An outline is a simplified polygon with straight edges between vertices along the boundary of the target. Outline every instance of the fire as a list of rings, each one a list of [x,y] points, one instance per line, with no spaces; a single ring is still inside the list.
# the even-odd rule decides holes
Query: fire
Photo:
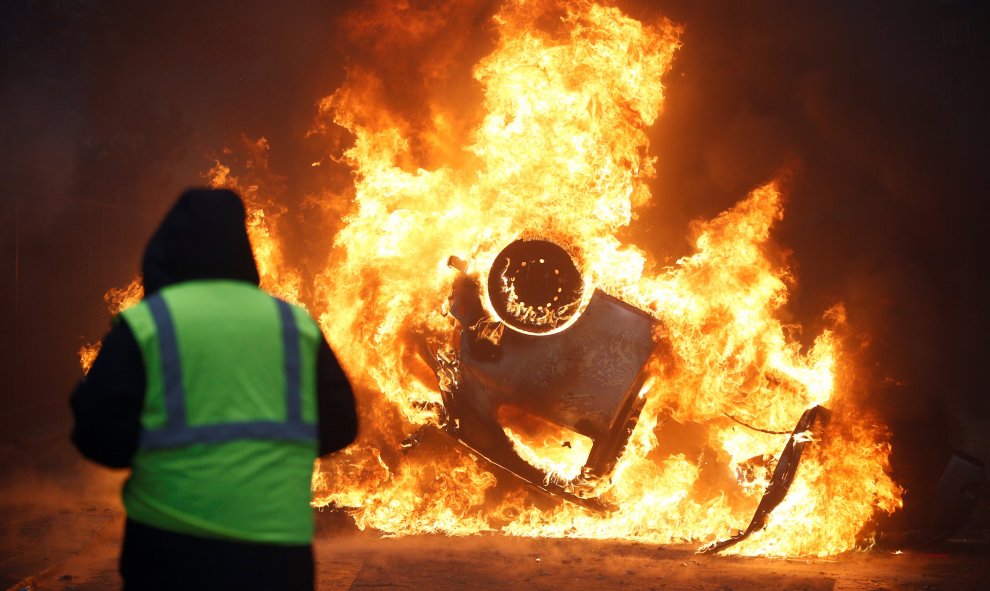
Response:
[[[104,299],[112,316],[140,301],[144,294],[140,277],[134,277],[128,285],[122,288],[112,288],[104,294]],[[85,344],[79,349],[80,364],[84,373],[88,373],[101,348],[101,341]]]
[[[575,432],[565,432],[551,422],[527,415],[509,406],[503,406],[498,411],[499,421],[517,454],[529,463],[541,469],[550,477],[561,483],[571,482],[579,477],[583,466],[591,451],[593,443],[592,439]]]
[[[615,236],[652,197],[647,182],[655,173],[647,132],[663,110],[665,76],[680,44],[680,27],[664,19],[644,25],[614,8],[585,0],[507,0],[495,16],[496,46],[472,71],[483,97],[482,112],[459,153],[450,147],[453,114],[438,100],[428,105],[431,116],[415,125],[386,108],[382,82],[373,72],[352,67],[343,86],[320,102],[315,135],[339,125],[354,137],[343,158],[354,174],[353,205],[335,239],[330,259],[305,292],[302,276],[283,257],[277,231],[278,205],[218,162],[209,175],[213,185],[238,188],[250,206],[249,228],[266,288],[293,301],[305,300],[358,388],[363,427],[358,443],[319,463],[313,482],[315,505],[345,507],[359,526],[388,534],[501,532],[510,535],[633,539],[655,543],[712,541],[746,528],[788,435],[805,409],[822,404],[834,410],[827,437],[812,441],[789,494],[764,529],[729,551],[745,554],[830,555],[857,547],[860,532],[876,512],[899,508],[901,489],[889,478],[887,433],[855,407],[854,364],[843,351],[845,328],[841,306],[824,313],[831,323],[806,350],[779,316],[794,279],[769,242],[773,225],[783,217],[781,182],[770,181],[715,218],[694,226],[694,251],[669,268],[659,268],[649,253]],[[564,502],[549,510],[450,439],[421,437],[421,429],[444,421],[440,387],[429,360],[452,356],[456,329],[447,306],[455,273],[446,263],[454,254],[483,280],[502,247],[521,237],[543,238],[568,246],[586,283],[647,311],[661,322],[673,362],[651,364],[642,415],[610,476],[578,484],[615,508],[599,513]],[[538,425],[528,432],[505,428],[519,454],[564,481],[574,480],[591,443],[553,425]],[[672,425],[689,426],[701,435],[693,453],[663,446]],[[426,34],[413,22],[404,33]],[[262,139],[254,151],[263,155],[269,147]]]
[[[217,161],[207,175],[209,185],[214,188],[229,188],[239,193],[244,199],[247,211],[247,230],[257,264],[262,284],[268,291],[290,302],[300,304],[301,274],[287,264],[281,246],[273,237],[273,228],[285,210],[271,199],[261,196],[258,184],[240,178],[231,174],[231,168]],[[268,167],[267,160],[269,145],[265,138],[254,141],[243,138],[250,157],[246,167],[256,174],[266,174]]]

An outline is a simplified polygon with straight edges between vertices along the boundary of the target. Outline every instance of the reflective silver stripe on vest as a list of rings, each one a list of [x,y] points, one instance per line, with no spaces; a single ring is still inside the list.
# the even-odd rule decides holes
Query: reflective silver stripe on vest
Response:
[[[186,425],[184,388],[182,377],[178,346],[174,326],[171,315],[163,298],[157,293],[148,298],[148,303],[156,325],[160,350],[160,356],[163,374],[164,397],[166,416],[166,429],[181,429]]]
[[[299,333],[290,305],[276,298],[282,331],[286,385],[287,421],[252,421],[192,426],[186,425],[185,406],[185,392],[182,378],[181,361],[173,321],[165,301],[158,293],[146,298],[156,325],[161,354],[166,418],[165,428],[142,431],[140,447],[147,449],[175,447],[203,443],[218,443],[246,439],[269,439],[308,442],[317,439],[317,428],[315,424],[303,423],[301,416],[301,389]]]
[[[300,382],[301,376],[298,331],[291,307],[287,302],[276,299],[279,309],[282,328],[282,333],[284,349],[284,367],[287,383],[287,421],[291,423],[301,423],[301,389]]]
[[[144,431],[142,435],[141,446],[148,449],[174,447],[198,444],[219,443],[246,439],[263,440],[314,441],[317,436],[316,424],[290,423],[271,421],[254,421],[248,422],[230,423],[187,427],[179,429],[168,429]]]

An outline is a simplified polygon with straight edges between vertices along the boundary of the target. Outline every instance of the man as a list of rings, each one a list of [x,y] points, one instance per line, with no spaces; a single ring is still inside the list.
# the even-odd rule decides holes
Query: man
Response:
[[[149,242],[142,265],[145,299],[116,318],[88,375],[79,384],[70,399],[76,420],[72,440],[84,456],[103,465],[133,469],[122,493],[127,516],[120,566],[126,589],[314,589],[313,516],[309,501],[314,458],[348,446],[355,438],[357,421],[351,387],[317,326],[303,310],[263,293],[246,231],[244,206],[236,194],[223,190],[191,190],[182,195]]]

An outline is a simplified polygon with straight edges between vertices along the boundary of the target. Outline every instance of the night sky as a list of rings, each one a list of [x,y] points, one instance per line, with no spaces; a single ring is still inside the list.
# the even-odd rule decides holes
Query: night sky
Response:
[[[957,446],[986,459],[990,412],[985,374],[988,366],[988,186],[988,7],[977,0],[750,2],[680,0],[616,4],[641,21],[665,16],[686,26],[668,83],[665,111],[649,135],[659,166],[651,203],[623,236],[669,264],[689,252],[690,221],[712,217],[786,169],[786,216],[774,235],[775,244],[790,250],[797,283],[785,315],[806,325],[806,341],[822,330],[821,312],[840,300],[860,341],[870,383],[866,405],[882,414],[894,429],[897,467],[911,479],[937,478],[947,450]],[[325,261],[333,229],[307,208],[306,196],[324,190],[347,192],[348,172],[325,157],[346,147],[345,134],[307,137],[319,99],[338,88],[348,66],[360,65],[382,74],[392,109],[412,118],[423,108],[425,61],[447,60],[447,82],[470,119],[480,94],[469,68],[493,46],[492,2],[458,2],[436,13],[453,35],[469,32],[452,57],[450,40],[438,35],[400,46],[385,43],[374,28],[358,31],[352,23],[388,3],[245,2],[16,1],[0,8],[0,143],[0,282],[0,400],[0,457],[42,444],[68,451],[68,394],[80,375],[76,350],[106,331],[108,320],[102,294],[136,276],[145,240],[182,189],[202,183],[215,158],[233,160],[262,135],[271,145],[269,168],[295,236],[289,249],[305,273]],[[410,2],[409,11],[427,10],[434,3]]]

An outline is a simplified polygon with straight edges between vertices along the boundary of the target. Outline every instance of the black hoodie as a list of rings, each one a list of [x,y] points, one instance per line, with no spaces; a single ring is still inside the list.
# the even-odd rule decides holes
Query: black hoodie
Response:
[[[226,190],[193,189],[183,193],[148,243],[142,265],[145,294],[149,295],[169,285],[196,279],[233,279],[258,285],[259,276],[246,231],[244,206],[237,194]],[[140,350],[126,322],[115,322],[103,340],[100,352],[89,372],[79,383],[70,399],[75,419],[72,441],[83,455],[96,462],[111,467],[129,467],[139,442],[141,413],[146,389],[146,374]],[[317,370],[317,397],[319,424],[319,454],[324,455],[345,447],[355,439],[357,423],[352,390],[328,344],[324,340],[318,349]]]

